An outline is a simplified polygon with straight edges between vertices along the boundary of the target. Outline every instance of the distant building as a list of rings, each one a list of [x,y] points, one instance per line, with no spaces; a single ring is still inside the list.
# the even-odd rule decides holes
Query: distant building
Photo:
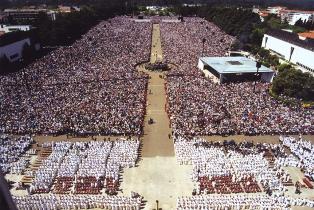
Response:
[[[10,62],[15,62],[21,59],[22,58],[22,54],[24,46],[25,45],[31,46],[31,43],[29,38],[26,38],[9,44],[7,44],[3,46],[0,45],[0,58],[6,56]]]
[[[55,20],[56,18],[56,12],[45,9],[6,9],[5,8],[4,13],[8,19],[19,20],[33,20],[38,18],[40,14],[44,13],[45,14],[52,20]]]
[[[18,31],[28,31],[32,29],[32,26],[30,25],[6,25],[0,24],[0,32],[9,33],[9,32]]]
[[[280,14],[280,12],[286,9],[286,7],[276,6],[274,7],[268,7],[266,11],[270,14],[275,14],[276,15]]]
[[[58,8],[58,12],[61,13],[69,13],[77,11],[80,11],[80,8],[78,7],[71,6],[67,6],[59,5]]]
[[[40,50],[40,46],[39,41],[35,34],[37,34],[32,30],[30,31],[22,31],[10,33],[6,33],[1,36],[0,37],[0,58],[6,57],[10,62],[14,62],[18,61],[22,58],[23,54],[23,51],[24,47],[31,47],[36,51]]]
[[[300,33],[298,34],[300,39],[304,40],[309,39],[314,39],[314,31],[312,31],[308,32]]]
[[[267,82],[271,82],[274,75],[274,71],[264,66],[261,66],[258,71],[259,75],[256,75],[257,71],[256,63],[254,60],[244,57],[201,57],[198,62],[198,68],[204,73],[206,77],[212,78],[214,82],[221,83],[229,82],[246,81],[251,81],[257,79]]]
[[[290,25],[294,25],[300,18],[303,22],[304,21],[312,20],[314,16],[314,11],[310,11],[292,10],[283,10],[280,13],[280,17],[282,22],[283,21],[287,20]]]
[[[280,30],[273,30],[268,32],[264,35],[261,48],[262,47],[276,54],[281,58],[287,61],[299,66],[301,70],[310,72],[314,73],[314,39],[300,39],[298,34],[296,34]]]

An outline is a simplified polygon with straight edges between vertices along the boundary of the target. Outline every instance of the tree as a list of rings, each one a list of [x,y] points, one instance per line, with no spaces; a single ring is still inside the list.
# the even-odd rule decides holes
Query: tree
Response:
[[[296,21],[294,25],[296,26],[303,27],[304,27],[304,23],[302,19],[300,17],[300,19]]]
[[[302,71],[294,69],[295,68],[288,68],[284,70],[281,70],[277,76],[274,79],[272,86],[272,92],[276,94],[276,95],[280,95],[282,94],[286,96],[292,97],[305,100],[308,101],[314,101],[314,78],[311,74],[307,73],[303,73]]]
[[[280,65],[277,67],[278,72],[280,73],[288,69],[294,68],[291,66],[291,64],[284,63]]]

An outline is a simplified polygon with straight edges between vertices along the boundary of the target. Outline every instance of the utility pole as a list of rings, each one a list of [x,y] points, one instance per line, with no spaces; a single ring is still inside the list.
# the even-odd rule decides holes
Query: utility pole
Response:
[[[259,69],[261,66],[261,62],[258,60],[256,63],[257,72],[256,73],[257,78],[255,78],[254,87],[254,92],[255,94],[256,86],[256,81],[258,78]]]
[[[204,55],[203,56],[204,53],[204,48],[206,40],[204,37],[202,40],[203,45],[202,48],[202,58]]]

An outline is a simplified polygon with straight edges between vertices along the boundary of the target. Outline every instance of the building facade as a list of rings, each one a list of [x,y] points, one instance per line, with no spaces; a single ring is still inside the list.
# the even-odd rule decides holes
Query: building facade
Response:
[[[280,12],[281,21],[285,21],[286,20],[290,25],[294,25],[300,18],[303,21],[313,20],[314,15],[314,11],[307,11],[289,10],[284,10]]]
[[[0,24],[0,31],[6,33],[17,31],[28,31],[32,29],[32,26],[30,25],[6,25]]]
[[[10,62],[15,62],[21,59],[22,58],[23,50],[23,49],[26,44],[29,46],[31,45],[31,42],[29,38],[28,38],[21,40],[4,46],[0,46],[0,58],[6,56]]]
[[[287,32],[273,33],[270,32],[264,35],[262,43],[262,47],[276,54],[281,58],[287,61],[299,66],[301,70],[307,71],[313,73],[314,73],[314,40],[303,40],[299,39],[298,35]]]

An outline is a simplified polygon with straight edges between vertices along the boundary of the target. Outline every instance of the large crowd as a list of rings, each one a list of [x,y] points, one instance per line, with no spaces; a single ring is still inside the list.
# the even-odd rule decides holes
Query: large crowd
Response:
[[[62,194],[101,194],[101,191],[104,187],[108,194],[113,194],[117,193],[119,182],[120,169],[127,167],[134,167],[138,159],[138,152],[140,144],[140,140],[132,140],[121,139],[114,141],[71,142],[44,143],[43,147],[52,147],[52,152],[42,163],[34,175],[34,179],[30,187],[30,193],[49,193],[52,189],[55,193]]]
[[[226,142],[222,143],[208,142],[202,139],[188,136],[246,134],[250,135],[267,134],[314,134],[314,119],[313,110],[306,110],[301,105],[287,106],[271,97],[268,90],[270,84],[257,82],[256,87],[250,82],[218,85],[203,77],[196,68],[197,60],[200,56],[224,56],[235,38],[226,34],[213,24],[200,18],[190,17],[181,22],[152,20],[160,23],[164,62],[176,65],[167,75],[166,84],[167,102],[166,109],[169,116],[173,133],[176,158],[180,164],[191,164],[193,168],[191,178],[196,184],[192,197],[178,198],[177,209],[223,209],[227,207],[256,209],[287,209],[292,205],[314,207],[313,201],[302,199],[294,199],[284,196],[287,186],[291,186],[291,177],[282,167],[287,166],[295,166],[301,168],[309,179],[314,179],[313,170],[313,145],[305,141],[297,141],[290,137],[280,137],[281,145],[258,144]],[[0,76],[0,133],[72,134],[77,135],[139,135],[143,134],[143,122],[145,113],[148,76],[135,70],[135,64],[149,60],[150,53],[152,21],[135,21],[127,17],[116,17],[107,21],[101,22],[71,46],[58,48],[19,72],[5,76]],[[118,196],[120,172],[123,168],[136,166],[140,144],[139,139],[121,139],[116,141],[69,142],[47,142],[42,144],[42,148],[50,148],[51,152],[36,171],[28,171],[27,175],[34,177],[29,189],[31,195],[13,198],[19,209],[81,209],[94,208],[139,210],[142,202],[140,195],[128,198]],[[23,157],[33,140],[30,136],[16,137],[0,135],[0,171],[22,174],[29,163],[29,159]],[[232,193],[251,193],[247,195],[226,195]],[[284,146],[289,148],[293,154],[286,154]],[[254,194],[263,191],[274,196]],[[102,196],[104,192],[112,196]]]
[[[234,42],[235,38],[227,34],[220,29],[216,25],[201,18],[195,17],[184,17],[183,22],[163,22],[160,24],[162,48],[164,62],[168,63],[172,63],[178,66],[178,68],[168,74],[197,74],[200,72],[195,68],[200,56],[224,56],[230,48],[231,44]]]
[[[53,134],[64,133],[84,134],[93,133],[108,135],[123,134],[132,134],[137,135],[141,134],[145,108],[147,76],[135,71],[135,64],[149,60],[151,40],[151,23],[138,23],[127,17],[117,17],[100,23],[84,35],[71,46],[58,48],[44,57],[39,59],[21,71],[7,76],[0,76],[0,132],[20,134],[25,133]]]
[[[201,195],[190,197],[182,197],[178,198],[177,203],[177,210],[195,210],[210,209],[214,210],[229,209],[238,209],[236,210],[245,209],[249,209],[272,210],[290,210],[292,206],[299,206],[313,208],[314,206],[314,201],[308,199],[287,197],[283,196],[275,196],[271,197],[266,195],[256,194],[252,194],[236,195],[232,194],[230,195]]]
[[[115,196],[93,195],[63,195],[59,196],[57,195],[50,194],[46,195],[41,195],[19,196],[14,196],[13,198],[16,204],[17,208],[21,210],[38,209],[64,209],[68,210],[73,209],[101,209],[116,210],[120,209],[131,210],[137,210],[141,209],[142,199],[141,197],[131,197]]]
[[[255,92],[253,82],[222,84],[216,84],[208,79],[202,77],[182,76],[173,76],[167,78],[167,93],[168,105],[167,109],[174,133],[181,135],[224,135],[241,134],[254,135],[277,134],[300,134],[298,133],[310,134],[314,134],[314,111],[309,109],[305,109],[300,105],[290,106],[286,105],[275,99],[269,93],[269,84],[257,82]]]
[[[34,142],[32,137],[28,136],[15,137],[13,136],[8,135],[0,134],[0,170],[4,173],[21,174],[26,168],[29,164],[29,158],[28,158],[26,153],[27,151],[30,147],[33,142]]]
[[[294,134],[303,133],[310,134],[314,132],[314,125],[313,110],[305,110],[301,107],[292,107],[286,106],[270,96],[268,92],[269,84],[257,83],[257,92],[254,92],[254,83],[235,83],[220,85],[216,84],[205,78],[196,67],[199,57],[204,56],[225,56],[235,38],[228,35],[213,24],[200,18],[192,17],[190,18],[184,18],[184,22],[161,23],[161,31],[163,54],[165,62],[175,64],[178,68],[174,68],[168,73],[167,82],[168,112],[174,132],[180,135],[209,135],[242,134],[254,135],[263,134]]]
[[[193,168],[192,177],[193,181],[198,182],[197,188],[195,192],[200,194],[221,193],[225,194],[234,193],[241,193],[245,192],[250,193],[254,193],[269,190],[278,190],[283,192],[285,191],[285,187],[283,183],[287,183],[290,179],[290,177],[282,168],[282,166],[272,168],[269,162],[265,157],[265,152],[270,150],[271,146],[263,144],[258,147],[248,144],[244,144],[238,145],[233,142],[231,143],[224,144],[209,142],[205,140],[196,138],[192,139],[187,139],[177,136],[175,144],[175,151],[178,162],[182,164],[192,164]]]
[[[281,136],[280,139],[283,145],[289,148],[292,154],[289,157],[291,158],[284,158],[278,161],[278,165],[279,164],[286,166],[291,166],[298,167],[302,169],[303,169],[305,176],[307,176],[310,180],[314,181],[314,146],[310,141],[307,141],[301,138],[302,139],[297,139],[293,137],[285,136]]]
[[[301,206],[314,207],[314,201],[300,198],[297,199],[287,196],[288,186],[294,185],[290,176],[284,167],[290,164],[279,164],[285,162],[283,160],[290,157],[285,150],[283,146],[288,146],[293,153],[297,155],[302,163],[298,168],[309,172],[313,167],[310,156],[312,157],[307,149],[313,147],[311,143],[303,140],[297,141],[293,137],[281,136],[280,140],[282,144],[275,144],[243,142],[237,143],[232,140],[221,142],[210,142],[198,137],[188,138],[179,136],[175,138],[175,150],[177,161],[181,164],[192,165],[193,169],[191,178],[196,184],[191,197],[186,196],[178,198],[177,203],[177,209],[226,209],[224,208],[240,209],[244,207],[251,209],[290,209],[291,206]],[[312,188],[311,183],[303,179],[304,185],[308,188]],[[258,192],[266,192],[266,195],[260,193]],[[244,193],[255,193],[253,194],[242,194]]]

